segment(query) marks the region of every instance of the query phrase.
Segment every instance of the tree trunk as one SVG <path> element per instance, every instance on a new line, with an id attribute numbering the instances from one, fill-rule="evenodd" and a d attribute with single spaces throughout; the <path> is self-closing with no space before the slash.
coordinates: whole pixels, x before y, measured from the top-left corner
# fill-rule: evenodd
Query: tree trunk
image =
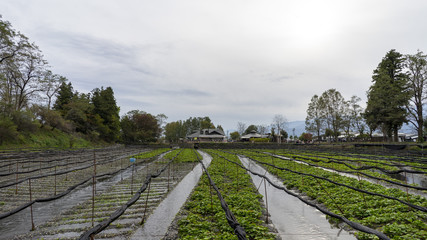
<path id="1" fill-rule="evenodd" d="M 417 120 L 418 126 L 417 130 L 418 136 L 417 142 L 423 143 L 424 141 L 423 133 L 424 123 L 423 115 L 422 111 L 422 105 L 419 109 L 418 107 L 418 118 Z"/>
<path id="2" fill-rule="evenodd" d="M 394 142 L 398 142 L 399 141 L 398 132 L 398 128 L 396 127 L 393 129 L 394 133 Z"/>

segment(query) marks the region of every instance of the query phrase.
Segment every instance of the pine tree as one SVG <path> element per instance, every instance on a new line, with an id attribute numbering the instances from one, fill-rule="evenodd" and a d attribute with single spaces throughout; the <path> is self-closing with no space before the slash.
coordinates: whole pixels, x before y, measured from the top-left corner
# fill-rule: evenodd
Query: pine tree
<path id="1" fill-rule="evenodd" d="M 391 140 L 394 133 L 394 141 L 398 141 L 398 130 L 400 129 L 404 122 L 407 122 L 407 112 L 405 107 L 408 103 L 410 96 L 407 86 L 407 75 L 403 71 L 404 56 L 392 48 L 385 56 L 374 71 L 372 78 L 373 83 L 368 92 L 368 98 L 367 107 L 365 113 L 365 117 L 370 128 L 373 129 L 380 127 L 383 129 L 383 133 Z"/>
<path id="2" fill-rule="evenodd" d="M 119 140 L 120 134 L 120 125 L 119 108 L 116 103 L 113 90 L 110 86 L 105 89 L 102 88 L 93 90 L 92 94 L 92 102 L 94 106 L 93 112 L 95 116 L 99 116 L 102 121 L 102 125 L 99 125 L 97 129 L 102 139 L 109 142 L 114 142 Z"/>

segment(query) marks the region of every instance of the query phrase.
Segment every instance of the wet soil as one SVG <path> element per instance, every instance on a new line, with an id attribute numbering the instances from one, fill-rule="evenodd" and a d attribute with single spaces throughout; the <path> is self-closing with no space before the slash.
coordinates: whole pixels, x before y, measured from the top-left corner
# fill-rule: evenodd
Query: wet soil
<path id="1" fill-rule="evenodd" d="M 345 240 L 356 239 L 355 236 L 350 233 L 339 228 L 332 227 L 326 218 L 326 216 L 316 209 L 309 206 L 294 197 L 289 195 L 285 192 L 272 186 L 268 183 L 265 184 L 260 177 L 250 174 L 254 183 L 258 188 L 259 193 L 263 195 L 263 199 L 269 213 L 272 225 L 274 225 L 282 239 L 299 240 L 330 240 L 334 239 Z M 255 172 L 262 174 L 264 174 L 276 184 L 283 186 L 282 181 L 269 173 L 263 168 L 246 158 L 240 157 L 243 165 Z"/>

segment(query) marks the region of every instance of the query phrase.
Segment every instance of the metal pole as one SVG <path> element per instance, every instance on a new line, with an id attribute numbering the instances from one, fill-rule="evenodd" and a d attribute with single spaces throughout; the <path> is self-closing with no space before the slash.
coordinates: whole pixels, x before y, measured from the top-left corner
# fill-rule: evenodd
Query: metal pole
<path id="1" fill-rule="evenodd" d="M 31 230 L 34 231 L 35 229 L 35 227 L 33 217 L 33 213 L 32 204 L 30 207 L 31 216 L 32 228 Z M 27 179 L 29 180 L 29 188 L 30 202 L 32 202 L 32 198 L 31 183 L 31 178 Z"/>
<path id="2" fill-rule="evenodd" d="M 131 186 L 131 195 L 133 195 L 133 181 L 134 167 L 135 166 L 133 163 L 132 167 L 132 171 L 131 184 L 130 188 Z"/>
<path id="3" fill-rule="evenodd" d="M 93 182 L 92 180 L 93 185 L 92 190 L 92 228 L 94 225 L 94 210 L 95 194 L 95 176 L 93 176 Z"/>
<path id="4" fill-rule="evenodd" d="M 267 190 L 266 185 L 266 181 L 263 177 L 265 191 L 266 203 L 266 223 L 268 223 L 268 214 L 269 216 L 268 207 L 268 203 Z"/>
<path id="5" fill-rule="evenodd" d="M 140 225 L 144 224 L 146 216 L 146 212 L 148 204 L 148 199 L 150 191 L 151 183 L 151 181 L 148 186 L 148 189 L 146 197 L 144 212 L 143 217 L 140 224 L 142 224 Z"/>
<path id="6" fill-rule="evenodd" d="M 94 184 L 93 182 L 94 193 L 96 194 L 96 160 L 95 149 L 93 153 L 94 159 L 94 171 L 93 180 Z"/>
<path id="7" fill-rule="evenodd" d="M 54 182 L 54 195 L 56 195 L 56 166 L 55 164 L 55 169 Z"/>
<path id="8" fill-rule="evenodd" d="M 16 174 L 15 172 L 16 178 L 16 182 L 15 187 L 16 185 L 15 194 L 19 193 L 18 192 L 18 182 L 17 184 L 18 180 L 18 160 L 16 163 Z"/>
<path id="9" fill-rule="evenodd" d="M 168 166 L 168 175 L 167 186 L 167 190 L 169 193 L 170 181 L 170 163 Z"/>

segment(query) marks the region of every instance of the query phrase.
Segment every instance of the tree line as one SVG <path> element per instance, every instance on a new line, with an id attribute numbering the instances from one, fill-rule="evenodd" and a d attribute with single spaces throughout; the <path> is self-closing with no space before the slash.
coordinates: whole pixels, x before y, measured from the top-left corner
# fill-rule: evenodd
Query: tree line
<path id="1" fill-rule="evenodd" d="M 53 73 L 39 48 L 35 43 L 31 43 L 25 35 L 14 29 L 8 21 L 3 20 L 0 15 L 0 145 L 7 141 L 18 143 L 23 138 L 42 129 L 57 130 L 70 134 L 79 136 L 91 141 L 100 141 L 109 143 L 121 141 L 126 142 L 146 142 L 155 141 L 161 134 L 161 124 L 166 118 L 165 114 L 154 115 L 138 110 L 130 111 L 120 119 L 119 113 L 120 109 L 116 103 L 113 89 L 109 87 L 96 88 L 89 93 L 80 93 L 74 90 L 72 85 L 66 77 Z"/>
<path id="2" fill-rule="evenodd" d="M 339 92 L 335 89 L 330 89 L 319 95 L 314 95 L 308 105 L 306 121 L 306 130 L 314 134 L 320 139 L 321 136 L 331 137 L 338 141 L 338 136 L 344 133 L 349 138 L 351 132 L 357 132 L 361 138 L 365 138 L 372 137 L 372 133 L 376 131 L 382 132 L 386 141 L 398 141 L 398 132 L 404 123 L 411 123 L 418 133 L 418 142 L 424 142 L 424 132 L 426 128 L 426 120 L 423 112 L 427 97 L 427 57 L 423 52 L 418 50 L 417 54 L 410 54 L 404 55 L 393 49 L 386 53 L 386 54 L 373 72 L 372 79 L 372 84 L 367 92 L 367 97 L 366 110 L 359 105 L 360 97 L 354 96 L 349 100 L 345 100 Z"/>
<path id="3" fill-rule="evenodd" d="M 172 122 L 166 124 L 164 128 L 165 134 L 164 132 L 165 138 L 168 142 L 173 143 L 179 142 L 185 139 L 186 136 L 196 131 L 203 129 L 218 129 L 224 132 L 224 130 L 221 125 L 217 125 L 216 127 L 209 117 L 205 116 L 206 117 L 191 117 L 185 120 L 180 120 Z"/>

